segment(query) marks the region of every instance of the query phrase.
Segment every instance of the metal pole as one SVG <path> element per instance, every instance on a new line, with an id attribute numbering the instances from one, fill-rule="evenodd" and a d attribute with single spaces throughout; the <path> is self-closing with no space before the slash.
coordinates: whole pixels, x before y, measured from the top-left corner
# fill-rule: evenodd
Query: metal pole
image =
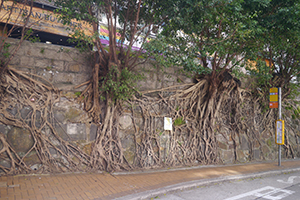
<path id="1" fill-rule="evenodd" d="M 282 118 L 281 102 L 281 87 L 279 87 L 278 90 L 278 96 L 279 94 L 278 99 L 279 103 L 278 101 L 279 106 L 278 104 L 279 110 L 279 120 L 283 119 Z M 278 150 L 278 166 L 281 166 L 281 145 L 279 145 Z"/>

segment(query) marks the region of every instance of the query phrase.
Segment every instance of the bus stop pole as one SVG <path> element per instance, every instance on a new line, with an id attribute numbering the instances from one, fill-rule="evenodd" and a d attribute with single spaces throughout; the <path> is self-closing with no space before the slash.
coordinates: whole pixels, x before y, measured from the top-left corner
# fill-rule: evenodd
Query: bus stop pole
<path id="1" fill-rule="evenodd" d="M 282 105 L 281 99 L 281 95 L 282 97 L 281 92 L 281 87 L 279 87 L 278 90 L 278 96 L 279 94 L 278 99 L 279 103 L 278 101 L 279 106 L 278 104 L 279 110 L 279 120 L 283 119 L 282 118 L 282 113 L 281 106 L 282 108 L 281 103 Z M 281 166 L 281 146 L 279 143 L 278 150 L 278 166 Z"/>

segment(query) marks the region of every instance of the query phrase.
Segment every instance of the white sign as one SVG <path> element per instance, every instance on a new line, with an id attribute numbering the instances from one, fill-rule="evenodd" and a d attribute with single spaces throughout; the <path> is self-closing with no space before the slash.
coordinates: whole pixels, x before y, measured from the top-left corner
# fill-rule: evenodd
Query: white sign
<path id="1" fill-rule="evenodd" d="M 164 130 L 172 130 L 172 118 L 166 117 L 164 117 Z"/>
<path id="2" fill-rule="evenodd" d="M 283 145 L 284 145 L 284 121 L 282 120 L 277 120 L 276 123 L 276 144 Z"/>

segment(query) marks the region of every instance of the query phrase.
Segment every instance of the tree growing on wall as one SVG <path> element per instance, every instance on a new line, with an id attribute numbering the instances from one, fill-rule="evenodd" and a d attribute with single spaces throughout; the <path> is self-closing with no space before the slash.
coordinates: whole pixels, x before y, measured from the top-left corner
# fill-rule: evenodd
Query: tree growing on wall
<path id="1" fill-rule="evenodd" d="M 294 81 L 300 73 L 299 61 L 300 57 L 298 49 L 299 47 L 299 37 L 300 25 L 298 20 L 300 15 L 298 11 L 300 5 L 300 1 L 268 1 L 262 6 L 256 3 L 245 1 L 244 6 L 249 8 L 254 15 L 255 10 L 256 12 L 254 17 L 257 22 L 256 28 L 260 30 L 257 34 L 256 41 L 252 41 L 256 46 L 256 52 L 250 55 L 250 58 L 255 61 L 262 59 L 268 59 L 268 62 L 263 62 L 260 68 L 252 68 L 251 72 L 256 76 L 260 77 L 259 83 L 261 84 L 262 89 L 272 87 L 282 87 L 284 93 L 283 97 L 285 98 L 291 93 L 295 92 L 293 84 Z"/>
<path id="2" fill-rule="evenodd" d="M 143 44 L 147 42 L 148 37 L 155 26 L 160 24 L 164 18 L 163 13 L 162 6 L 155 1 L 141 0 L 136 1 L 130 0 L 123 1 L 119 0 L 73 1 L 75 0 L 59 0 L 54 2 L 61 8 L 57 11 L 61 14 L 61 18 L 65 23 L 69 23 L 72 19 L 84 20 L 92 26 L 92 36 L 86 36 L 79 27 L 75 28 L 72 36 L 74 40 L 79 41 L 79 45 L 86 50 L 91 47 L 94 51 L 93 56 L 94 63 L 93 70 L 93 77 L 87 84 L 86 89 L 80 94 L 84 99 L 85 110 L 92 116 L 94 121 L 98 126 L 97 138 L 93 148 L 91 161 L 94 168 L 98 169 L 113 170 L 128 166 L 124 157 L 118 133 L 118 117 L 120 109 L 120 103 L 133 95 L 136 91 L 134 86 L 134 82 L 139 77 L 133 71 L 137 65 L 145 61 L 143 49 Z M 99 34 L 101 31 L 100 20 L 107 30 L 105 35 Z M 136 49 L 135 45 L 141 47 Z"/>
<path id="3" fill-rule="evenodd" d="M 191 101 L 183 110 L 187 109 L 193 112 L 195 117 L 200 121 L 199 128 L 204 147 L 206 148 L 202 148 L 205 160 L 209 163 L 214 163 L 218 161 L 218 157 L 217 146 L 215 138 L 215 129 L 216 121 L 219 115 L 221 105 L 229 98 L 233 98 L 232 103 L 236 104 L 229 112 L 233 114 L 237 111 L 235 108 L 240 100 L 236 98 L 236 92 L 240 93 L 240 81 L 232 76 L 232 72 L 241 72 L 245 57 L 245 54 L 251 46 L 249 39 L 254 36 L 255 29 L 253 29 L 255 22 L 249 12 L 244 9 L 242 5 L 243 1 L 226 1 L 201 0 L 197 1 L 176 1 L 174 11 L 168 15 L 170 19 L 165 25 L 159 39 L 149 43 L 148 49 L 156 59 L 166 66 L 176 65 L 181 66 L 186 70 L 195 73 L 198 81 L 197 85 L 193 88 L 193 92 L 201 95 Z"/>
<path id="4" fill-rule="evenodd" d="M 228 115 L 227 121 L 231 123 L 231 137 L 234 141 L 234 148 L 236 148 L 235 136 L 239 131 L 240 123 L 249 126 L 241 121 L 244 117 L 239 119 L 241 106 L 239 97 L 242 97 L 243 90 L 239 86 L 239 82 L 230 75 L 240 73 L 251 58 L 257 63 L 261 59 L 270 58 L 270 68 L 264 62 L 256 67 L 254 75 L 264 78 L 258 80 L 271 85 L 281 85 L 286 81 L 288 87 L 291 79 L 299 73 L 297 45 L 298 30 L 298 9 L 299 3 L 294 1 L 217 1 L 176 1 L 173 12 L 168 15 L 169 19 L 163 30 L 161 35 L 157 40 L 153 40 L 148 47 L 149 52 L 162 64 L 166 66 L 178 65 L 183 66 L 185 70 L 194 72 L 198 81 L 198 87 L 193 87 L 194 91 L 202 95 L 200 99 L 193 99 L 182 111 L 189 108 L 200 121 L 199 128 L 203 134 L 201 137 L 207 147 L 202 150 L 208 162 L 216 162 L 218 157 L 215 136 L 217 120 L 221 110 L 225 110 Z M 219 107 L 227 102 L 231 103 L 226 105 L 227 110 Z M 276 72 L 281 76 L 274 77 L 271 81 L 272 76 Z M 267 118 L 268 124 L 268 128 L 272 122 Z M 254 154 L 250 152 L 250 160 Z M 184 117 L 190 115 L 185 112 Z"/>
<path id="5" fill-rule="evenodd" d="M 300 1 L 282 1 L 267 1 L 261 5 L 257 2 L 245 1 L 244 6 L 252 12 L 253 18 L 257 21 L 256 28 L 260 30 L 255 38 L 251 42 L 256 45 L 255 51 L 249 54 L 249 58 L 258 64 L 254 67 L 250 64 L 249 68 L 250 74 L 253 75 L 255 81 L 252 84 L 254 90 L 252 94 L 254 99 L 259 102 L 266 119 L 261 120 L 268 122 L 263 124 L 264 127 L 269 126 L 278 117 L 277 109 L 269 109 L 269 88 L 274 87 L 282 87 L 283 110 L 285 113 L 283 119 L 286 120 L 286 138 L 284 148 L 284 154 L 288 157 L 293 157 L 298 156 L 297 149 L 292 146 L 294 142 L 289 140 L 290 137 L 299 137 L 297 131 L 299 123 L 299 102 L 295 101 L 295 97 L 299 96 L 299 82 L 297 81 L 300 71 L 300 64 L 299 44 L 300 26 L 299 19 L 300 15 L 299 11 Z"/>

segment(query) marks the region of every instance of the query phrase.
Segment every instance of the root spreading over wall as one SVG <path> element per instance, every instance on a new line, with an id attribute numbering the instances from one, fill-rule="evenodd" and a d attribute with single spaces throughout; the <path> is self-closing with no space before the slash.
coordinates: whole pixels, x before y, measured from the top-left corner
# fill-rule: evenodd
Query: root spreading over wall
<path id="1" fill-rule="evenodd" d="M 215 164 L 224 162 L 224 156 L 220 150 L 222 148 L 234 155 L 232 162 L 238 162 L 242 156 L 246 162 L 255 159 L 256 153 L 253 149 L 259 149 L 259 159 L 272 159 L 269 154 L 276 155 L 273 151 L 275 147 L 266 140 L 266 135 L 270 138 L 274 137 L 274 123 L 277 114 L 275 110 L 269 110 L 263 113 L 258 98 L 254 98 L 250 92 L 240 88 L 238 83 L 233 79 L 224 80 L 220 82 L 216 89 L 212 91 L 209 79 L 203 78 L 197 83 L 185 88 L 181 87 L 168 88 L 157 91 L 146 92 L 142 95 L 133 98 L 122 106 L 108 102 L 105 106 L 105 112 L 97 126 L 97 135 L 90 154 L 86 153 L 75 144 L 62 138 L 57 131 L 57 123 L 53 115 L 53 105 L 60 100 L 60 92 L 40 77 L 10 68 L 1 83 L 0 92 L 0 123 L 27 130 L 34 141 L 30 149 L 24 154 L 20 155 L 8 141 L 6 135 L 0 132 L 0 160 L 5 161 L 8 165 L 0 165 L 1 173 L 8 174 L 33 173 L 104 170 L 108 171 L 121 170 L 129 170 L 141 168 L 152 168 L 209 164 Z M 293 119 L 289 110 L 285 110 L 286 122 L 286 142 L 283 153 L 286 158 L 300 157 L 299 136 L 300 125 L 299 118 Z M 125 110 L 131 113 L 134 129 L 132 133 L 133 145 L 131 152 L 133 156 L 131 160 L 125 155 L 119 128 L 119 118 Z M 169 131 L 163 129 L 164 117 L 172 118 L 173 130 Z M 28 158 L 33 155 L 37 156 L 40 163 L 33 163 L 27 162 Z M 245 152 L 241 153 L 241 143 L 247 143 Z M 25 114 L 19 111 L 25 108 L 29 111 Z M 286 99 L 285 104 L 294 105 Z M 266 152 L 266 148 L 271 149 L 268 155 Z M 226 143 L 224 148 L 220 141 Z M 39 165 L 36 172 L 34 166 Z"/>
<path id="2" fill-rule="evenodd" d="M 5 76 L 0 89 L 0 122 L 7 125 L 21 128 L 30 132 L 30 136 L 32 137 L 34 142 L 32 146 L 25 155 L 19 155 L 7 141 L 7 139 L 3 133 L 0 134 L 0 139 L 2 143 L 2 148 L 0 151 L 0 159 L 8 161 L 10 168 L 0 165 L 0 169 L 7 174 L 32 173 L 36 168 L 32 168 L 26 161 L 27 157 L 34 155 L 38 157 L 39 161 L 39 165 L 37 173 L 46 172 L 55 172 L 82 171 L 91 168 L 90 156 L 86 154 L 75 145 L 62 139 L 58 134 L 54 125 L 55 123 L 52 110 L 54 104 L 59 101 L 60 96 L 59 92 L 46 81 L 39 77 L 20 71 L 10 68 Z M 22 115 L 19 111 L 25 107 L 29 111 L 26 115 Z"/>

